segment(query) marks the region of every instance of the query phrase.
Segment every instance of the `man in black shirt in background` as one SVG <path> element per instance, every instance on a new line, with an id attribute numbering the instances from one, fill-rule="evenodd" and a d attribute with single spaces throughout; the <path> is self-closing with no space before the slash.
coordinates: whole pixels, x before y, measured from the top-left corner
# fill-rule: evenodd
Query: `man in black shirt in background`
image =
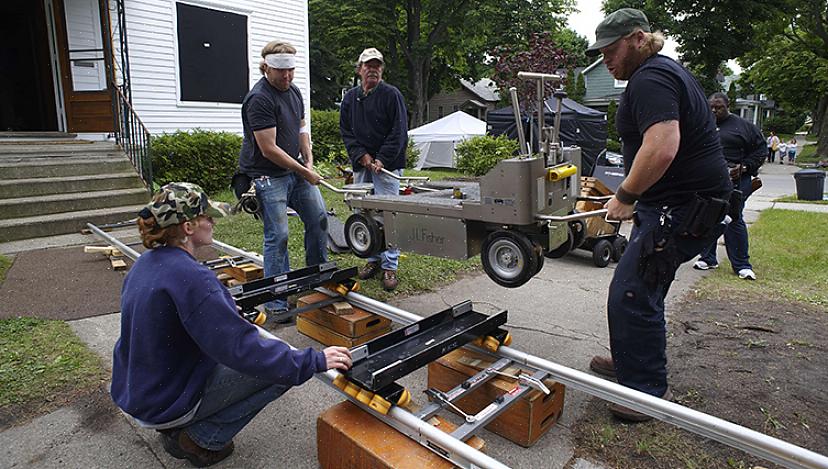
<path id="1" fill-rule="evenodd" d="M 725 158 L 730 169 L 730 174 L 734 188 L 742 192 L 742 203 L 739 210 L 733 212 L 735 216 L 725 229 L 724 236 L 727 255 L 733 270 L 741 279 L 756 280 L 756 275 L 749 261 L 749 247 L 748 232 L 743 217 L 743 204 L 752 193 L 751 178 L 756 176 L 767 155 L 766 142 L 759 129 L 754 125 L 738 116 L 731 114 L 728 109 L 729 100 L 726 94 L 718 92 L 711 95 L 709 99 L 710 106 L 716 120 Z M 699 270 L 715 269 L 719 266 L 716 253 L 717 243 L 715 242 L 701 253 L 700 258 L 693 266 Z"/>
<path id="2" fill-rule="evenodd" d="M 591 55 L 603 54 L 603 62 L 616 80 L 629 80 L 617 110 L 616 125 L 623 144 L 626 177 L 611 200 L 606 203 L 608 219 L 634 221 L 630 242 L 615 271 L 608 295 L 608 319 L 612 357 L 595 356 L 590 364 L 592 371 L 617 378 L 619 384 L 665 399 L 672 398 L 667 383 L 666 333 L 664 314 L 664 299 L 680 264 L 689 261 L 721 234 L 731 186 L 713 118 L 703 91 L 692 75 L 674 60 L 658 54 L 665 41 L 660 32 L 652 33 L 646 16 L 639 10 L 624 8 L 609 15 L 596 29 L 596 41 L 586 52 Z M 619 418 L 630 421 L 645 421 L 652 417 L 613 403 L 609 410 Z"/>

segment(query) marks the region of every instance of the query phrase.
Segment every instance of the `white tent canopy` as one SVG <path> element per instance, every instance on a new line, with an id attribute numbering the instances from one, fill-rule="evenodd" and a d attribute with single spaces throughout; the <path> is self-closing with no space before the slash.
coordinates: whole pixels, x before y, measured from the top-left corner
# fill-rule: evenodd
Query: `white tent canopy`
<path id="1" fill-rule="evenodd" d="M 409 137 L 420 152 L 420 157 L 415 169 L 436 167 L 455 168 L 454 152 L 456 145 L 466 139 L 479 135 L 486 135 L 486 123 L 462 111 L 457 111 L 438 120 L 408 131 Z"/>

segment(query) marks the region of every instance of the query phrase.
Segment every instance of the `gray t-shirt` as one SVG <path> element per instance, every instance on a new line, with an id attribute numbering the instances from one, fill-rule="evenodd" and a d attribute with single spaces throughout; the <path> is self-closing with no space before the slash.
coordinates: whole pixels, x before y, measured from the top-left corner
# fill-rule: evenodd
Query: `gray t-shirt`
<path id="1" fill-rule="evenodd" d="M 242 116 L 244 137 L 240 153 L 239 162 L 240 171 L 253 178 L 262 176 L 279 177 L 291 172 L 277 165 L 265 158 L 255 140 L 253 132 L 275 127 L 277 132 L 276 144 L 290 156 L 297 159 L 299 155 L 299 132 L 301 120 L 304 119 L 304 109 L 302 97 L 298 88 L 291 83 L 289 90 L 281 91 L 270 85 L 266 78 L 262 77 L 247 94 L 242 104 Z"/>

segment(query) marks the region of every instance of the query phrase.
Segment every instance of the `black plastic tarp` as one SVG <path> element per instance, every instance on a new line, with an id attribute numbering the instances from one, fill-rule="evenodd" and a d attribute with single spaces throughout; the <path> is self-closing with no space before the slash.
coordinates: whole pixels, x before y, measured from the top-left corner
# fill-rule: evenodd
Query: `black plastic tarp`
<path id="1" fill-rule="evenodd" d="M 582 148 L 582 175 L 588 176 L 592 174 L 596 158 L 601 151 L 606 148 L 607 130 L 607 123 L 604 113 L 582 105 L 565 97 L 562 104 L 560 138 L 564 146 L 576 145 Z M 517 131 L 512 106 L 492 111 L 487 114 L 487 134 L 495 136 L 505 134 L 512 138 L 517 139 Z M 537 114 L 524 112 L 522 118 L 524 133 L 528 141 L 532 142 L 533 149 L 537 150 L 537 126 L 536 122 Z M 551 97 L 546 103 L 546 111 L 544 115 L 545 124 L 553 126 L 557 101 Z"/>

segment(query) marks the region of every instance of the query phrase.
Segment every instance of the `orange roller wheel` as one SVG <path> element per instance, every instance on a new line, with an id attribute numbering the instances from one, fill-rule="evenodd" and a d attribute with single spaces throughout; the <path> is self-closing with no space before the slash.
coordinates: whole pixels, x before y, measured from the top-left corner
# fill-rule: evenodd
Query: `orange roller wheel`
<path id="1" fill-rule="evenodd" d="M 265 313 L 261 312 L 258 313 L 260 314 L 258 314 L 253 322 L 256 325 L 261 326 L 265 324 L 267 317 Z"/>
<path id="2" fill-rule="evenodd" d="M 511 333 L 507 333 L 507 334 L 502 343 L 502 345 L 509 346 L 510 346 L 512 342 L 512 338 Z"/>
<path id="3" fill-rule="evenodd" d="M 374 396 L 368 405 L 372 409 L 376 411 L 381 414 L 386 415 L 390 409 L 391 403 L 379 395 L 374 395 Z"/>
<path id="4" fill-rule="evenodd" d="M 356 398 L 361 389 L 360 387 L 351 382 L 348 382 L 344 388 L 344 392 L 348 395 L 354 398 Z"/>
<path id="5" fill-rule="evenodd" d="M 368 406 L 374 397 L 374 393 L 364 389 L 360 389 L 359 393 L 357 394 L 356 399 L 360 402 Z"/>
<path id="6" fill-rule="evenodd" d="M 345 376 L 346 375 L 340 374 L 333 380 L 333 385 L 339 389 L 344 391 L 346 386 L 349 382 Z"/>
<path id="7" fill-rule="evenodd" d="M 496 352 L 499 346 L 500 346 L 500 342 L 495 338 L 490 336 L 486 336 L 483 340 L 483 348 L 492 352 Z"/>
<path id="8" fill-rule="evenodd" d="M 407 407 L 411 402 L 411 396 L 410 392 L 406 389 L 405 388 L 397 401 L 397 405 L 401 407 Z"/>

